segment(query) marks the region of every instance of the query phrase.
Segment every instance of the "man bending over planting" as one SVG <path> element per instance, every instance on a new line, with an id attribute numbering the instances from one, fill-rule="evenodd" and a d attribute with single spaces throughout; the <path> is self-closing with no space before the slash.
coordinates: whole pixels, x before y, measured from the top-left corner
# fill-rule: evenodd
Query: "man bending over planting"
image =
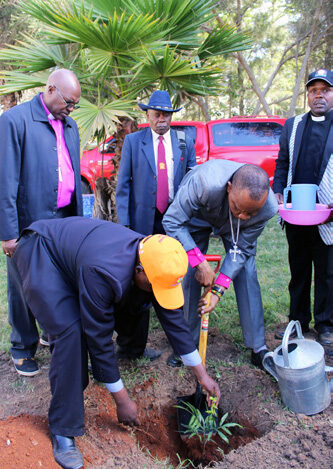
<path id="1" fill-rule="evenodd" d="M 72 217 L 64 219 L 36 221 L 24 231 L 13 259 L 20 273 L 27 302 L 41 326 L 49 335 L 52 356 L 49 375 L 52 396 L 49 411 L 49 424 L 55 460 L 64 468 L 77 469 L 83 466 L 83 459 L 75 444 L 74 437 L 84 434 L 84 414 L 83 391 L 88 383 L 88 354 L 90 358 L 94 379 L 104 383 L 116 402 L 118 421 L 128 424 L 138 424 L 137 406 L 129 397 L 120 377 L 112 339 L 113 331 L 129 328 L 135 329 L 136 320 L 135 316 L 130 317 L 123 305 L 132 288 L 137 288 L 151 300 L 152 294 L 157 316 L 175 352 L 180 355 L 185 365 L 192 367 L 194 374 L 207 392 L 207 399 L 215 395 L 219 398 L 220 392 L 217 383 L 209 377 L 203 365 L 183 316 L 181 308 L 184 302 L 181 281 L 187 270 L 188 263 L 186 254 L 179 242 L 165 235 L 143 236 L 122 226 L 108 222 L 77 217 Z"/>

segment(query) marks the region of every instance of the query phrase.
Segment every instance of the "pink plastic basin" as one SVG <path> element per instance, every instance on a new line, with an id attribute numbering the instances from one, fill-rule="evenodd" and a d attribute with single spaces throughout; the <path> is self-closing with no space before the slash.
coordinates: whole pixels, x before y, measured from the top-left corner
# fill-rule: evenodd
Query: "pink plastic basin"
<path id="1" fill-rule="evenodd" d="M 326 221 L 329 217 L 332 209 L 328 208 L 326 205 L 320 204 L 316 204 L 316 210 L 303 211 L 299 210 L 294 210 L 290 208 L 292 204 L 286 204 L 287 208 L 284 208 L 284 204 L 280 204 L 278 208 L 281 218 L 287 222 L 291 224 L 300 225 L 317 225 Z"/>

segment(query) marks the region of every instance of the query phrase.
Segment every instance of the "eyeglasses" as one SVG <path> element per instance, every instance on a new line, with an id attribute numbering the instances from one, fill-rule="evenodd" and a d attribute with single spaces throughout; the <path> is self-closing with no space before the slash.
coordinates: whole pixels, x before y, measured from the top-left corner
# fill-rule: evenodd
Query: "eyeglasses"
<path id="1" fill-rule="evenodd" d="M 60 96 L 66 105 L 67 108 L 73 108 L 71 109 L 75 110 L 80 108 L 80 105 L 75 103 L 76 102 L 71 101 L 67 101 L 59 90 L 56 85 L 53 85 L 57 92 Z"/>

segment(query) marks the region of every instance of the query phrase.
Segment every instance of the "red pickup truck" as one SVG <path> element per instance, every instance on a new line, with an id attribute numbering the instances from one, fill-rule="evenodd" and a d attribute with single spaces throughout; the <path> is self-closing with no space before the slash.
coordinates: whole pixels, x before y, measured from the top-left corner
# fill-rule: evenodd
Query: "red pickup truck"
<path id="1" fill-rule="evenodd" d="M 279 149 L 279 139 L 285 119 L 278 116 L 246 116 L 210 121 L 206 123 L 198 121 L 173 121 L 171 125 L 174 130 L 184 130 L 194 141 L 198 165 L 210 159 L 226 159 L 240 162 L 257 164 L 265 169 L 272 184 L 275 167 L 275 163 Z M 111 136 L 102 144 L 89 151 L 84 151 L 81 161 L 81 176 L 83 193 L 91 193 L 95 187 L 95 180 L 100 176 L 109 177 L 113 169 L 112 159 L 114 155 L 115 139 Z M 149 124 L 140 124 L 139 127 L 145 127 Z M 104 148 L 104 159 L 102 154 Z"/>

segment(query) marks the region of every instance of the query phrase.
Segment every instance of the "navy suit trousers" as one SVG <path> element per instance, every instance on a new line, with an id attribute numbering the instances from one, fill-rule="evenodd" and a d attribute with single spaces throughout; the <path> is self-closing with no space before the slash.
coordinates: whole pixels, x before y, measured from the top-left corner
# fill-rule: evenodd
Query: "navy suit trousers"
<path id="1" fill-rule="evenodd" d="M 35 355 L 39 339 L 39 333 L 37 328 L 35 319 L 25 300 L 21 280 L 20 275 L 15 264 L 11 258 L 7 258 L 7 285 L 8 307 L 8 320 L 12 330 L 10 338 L 11 342 L 11 354 L 13 358 L 31 358 Z M 67 206 L 57 211 L 56 218 L 65 218 L 73 215 L 73 210 L 71 206 Z"/>

